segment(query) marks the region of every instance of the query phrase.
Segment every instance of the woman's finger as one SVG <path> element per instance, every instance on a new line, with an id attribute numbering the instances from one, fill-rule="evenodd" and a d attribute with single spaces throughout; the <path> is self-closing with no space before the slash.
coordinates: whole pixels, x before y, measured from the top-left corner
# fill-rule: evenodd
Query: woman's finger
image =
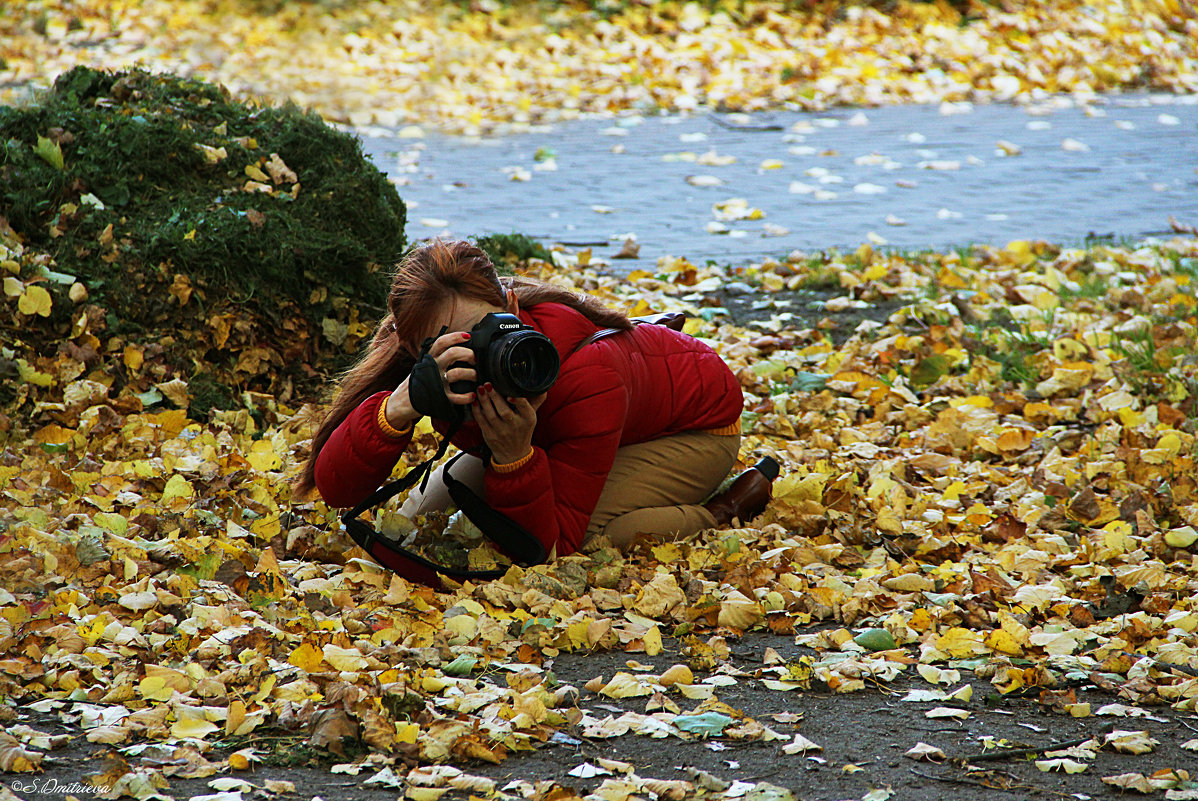
<path id="1" fill-rule="evenodd" d="M 460 347 L 455 347 L 446 349 L 439 354 L 434 354 L 434 357 L 438 364 L 445 368 L 458 363 L 465 363 L 473 365 L 475 360 L 473 351 L 468 348 Z"/>
<path id="2" fill-rule="evenodd" d="M 468 346 L 470 338 L 470 334 L 466 332 L 451 332 L 436 338 L 430 347 L 429 351 L 434 357 L 438 358 L 450 350 L 461 349 L 473 355 Z M 463 354 L 458 357 L 463 358 Z"/>
<path id="3" fill-rule="evenodd" d="M 502 396 L 494 390 L 493 385 L 487 382 L 480 390 L 480 395 L 484 404 L 491 412 L 494 418 L 506 422 L 512 420 L 516 415 L 513 409 Z"/>
<path id="4" fill-rule="evenodd" d="M 486 383 L 477 387 L 476 394 L 476 406 L 478 410 L 477 414 L 484 420 L 489 422 L 493 422 L 498 419 L 493 404 L 488 398 Z"/>
<path id="5" fill-rule="evenodd" d="M 484 440 L 489 441 L 493 434 L 493 423 L 477 396 L 472 402 L 471 407 L 471 415 L 474 422 L 478 425 Z"/>
<path id="6" fill-rule="evenodd" d="M 533 406 L 529 399 L 522 397 L 515 397 L 513 398 L 508 398 L 507 402 L 517 417 L 524 421 L 535 420 L 535 413 L 536 407 Z"/>
<path id="7" fill-rule="evenodd" d="M 463 393 L 457 393 L 447 386 L 445 393 L 447 399 L 452 403 L 456 405 L 469 405 L 475 403 L 475 393 L 471 392 Z"/>
<path id="8" fill-rule="evenodd" d="M 473 383 L 476 379 L 477 374 L 473 367 L 460 366 L 460 363 L 452 363 L 441 370 L 441 374 L 443 379 L 447 385 L 462 381 Z"/>
<path id="9" fill-rule="evenodd" d="M 488 394 L 483 387 L 479 387 L 472 407 L 474 411 L 474 417 L 481 429 L 485 439 L 490 441 L 501 434 L 505 428 L 504 422 L 497 411 L 492 401 L 487 398 Z"/>
<path id="10" fill-rule="evenodd" d="M 475 358 L 473 351 L 463 343 L 468 341 L 469 335 L 461 332 L 442 335 L 433 344 L 429 351 L 437 363 L 445 389 L 446 397 L 453 403 L 460 405 L 471 403 L 475 397 L 473 392 L 454 392 L 451 385 L 457 382 L 467 382 L 472 384 L 478 379 L 474 368 Z"/>

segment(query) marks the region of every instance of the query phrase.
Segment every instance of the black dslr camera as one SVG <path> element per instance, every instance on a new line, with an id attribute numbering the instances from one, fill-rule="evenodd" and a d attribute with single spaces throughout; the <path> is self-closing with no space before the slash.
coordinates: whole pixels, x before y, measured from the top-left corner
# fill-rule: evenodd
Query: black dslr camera
<path id="1" fill-rule="evenodd" d="M 463 394 L 474 391 L 476 386 L 490 382 L 501 395 L 508 397 L 534 397 L 548 390 L 557 379 L 560 367 L 560 358 L 556 348 L 545 335 L 526 325 L 517 316 L 506 313 L 489 313 L 471 329 L 470 347 L 474 353 L 477 382 L 455 381 L 449 386 L 453 392 Z M 458 362 L 451 367 L 471 367 L 468 363 Z"/>

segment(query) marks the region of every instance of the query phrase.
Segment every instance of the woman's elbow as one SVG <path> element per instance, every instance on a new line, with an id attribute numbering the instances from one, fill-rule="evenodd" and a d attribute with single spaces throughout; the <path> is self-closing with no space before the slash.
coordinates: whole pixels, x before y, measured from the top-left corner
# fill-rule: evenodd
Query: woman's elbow
<path id="1" fill-rule="evenodd" d="M 328 506 L 336 508 L 347 508 L 352 507 L 362 500 L 365 496 L 348 482 L 339 479 L 335 471 L 329 470 L 322 470 L 318 460 L 314 477 L 315 481 L 315 488 L 320 497 Z"/>

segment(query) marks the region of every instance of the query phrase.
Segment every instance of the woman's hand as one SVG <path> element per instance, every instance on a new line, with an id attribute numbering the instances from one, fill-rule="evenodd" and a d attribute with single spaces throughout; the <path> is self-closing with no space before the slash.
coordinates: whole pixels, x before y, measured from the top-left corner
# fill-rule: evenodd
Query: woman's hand
<path id="1" fill-rule="evenodd" d="M 453 332 L 442 335 L 435 340 L 429 350 L 440 370 L 445 389 L 445 396 L 456 405 L 469 405 L 475 400 L 475 392 L 455 393 L 450 388 L 451 383 L 459 381 L 475 382 L 476 378 L 474 353 L 468 346 L 470 336 L 469 332 Z M 410 402 L 409 378 L 405 378 L 389 396 L 385 412 L 388 423 L 399 430 L 421 417 Z M 458 363 L 467 363 L 469 367 L 450 367 Z"/>
<path id="2" fill-rule="evenodd" d="M 524 458 L 531 451 L 531 442 L 537 419 L 536 411 L 545 400 L 545 394 L 532 398 L 504 398 L 488 383 L 479 387 L 477 392 L 478 398 L 472 407 L 474 420 L 478 423 L 484 438 L 491 451 L 494 462 L 498 464 L 509 464 Z"/>

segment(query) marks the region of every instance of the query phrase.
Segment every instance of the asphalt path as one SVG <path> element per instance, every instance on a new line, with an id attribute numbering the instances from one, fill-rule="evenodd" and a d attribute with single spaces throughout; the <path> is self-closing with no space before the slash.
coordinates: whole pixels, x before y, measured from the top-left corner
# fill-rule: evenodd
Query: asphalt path
<path id="1" fill-rule="evenodd" d="M 489 139 L 457 138 L 416 130 L 359 129 L 366 153 L 395 181 L 409 208 L 409 236 L 414 239 L 521 232 L 545 241 L 594 247 L 595 255 L 611 257 L 630 236 L 640 245 L 640 259 L 618 262 L 626 268 L 644 267 L 665 254 L 737 264 L 800 249 L 854 248 L 865 242 L 902 248 L 949 248 L 978 243 L 1001 245 L 1015 239 L 1040 239 L 1069 246 L 1094 236 L 1133 238 L 1170 232 L 1169 215 L 1184 223 L 1198 224 L 1198 96 L 1104 95 L 1084 104 L 1055 97 L 1033 106 L 952 104 L 745 115 L 628 116 L 535 127 Z"/>

